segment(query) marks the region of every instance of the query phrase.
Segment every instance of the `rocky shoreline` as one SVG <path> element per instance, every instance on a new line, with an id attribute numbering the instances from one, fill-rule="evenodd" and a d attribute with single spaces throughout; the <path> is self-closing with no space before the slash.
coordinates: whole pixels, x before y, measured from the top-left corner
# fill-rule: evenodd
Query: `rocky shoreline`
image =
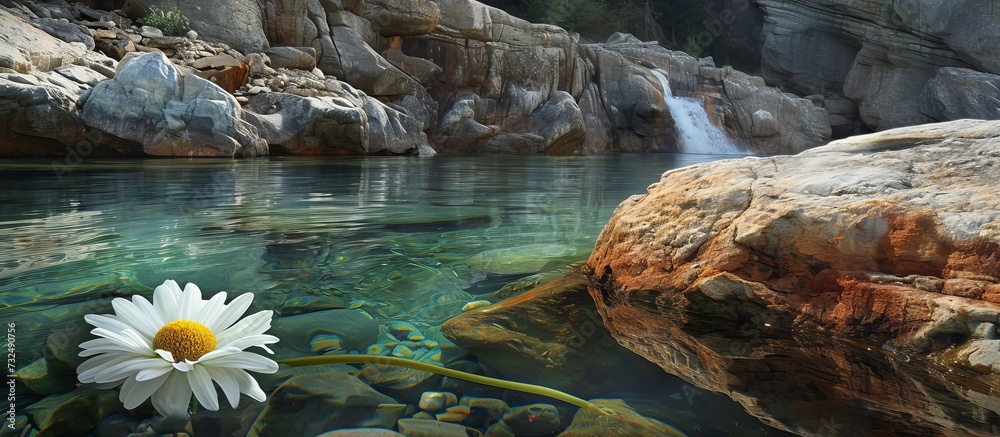
<path id="1" fill-rule="evenodd" d="M 607 43 L 582 43 L 577 36 L 554 26 L 532 24 L 473 1 L 422 1 L 402 6 L 386 1 L 275 4 L 273 10 L 241 10 L 239 1 L 200 6 L 181 2 L 181 12 L 195 30 L 180 36 L 165 36 L 157 28 L 136 25 L 150 7 L 169 8 L 172 2 L 144 2 L 146 8 L 106 11 L 60 2 L 12 3 L 0 8 L 0 119 L 6 127 L 0 135 L 0 156 L 122 155 L 127 156 L 258 156 L 272 154 L 320 155 L 509 153 L 570 155 L 621 152 L 677 152 L 679 148 L 675 124 L 663 101 L 674 95 L 702 101 L 711 120 L 748 154 L 793 153 L 827 143 L 831 133 L 829 114 L 813 102 L 770 88 L 757 78 L 617 33 Z M 129 67 L 131 58 L 150 53 L 158 59 Z M 653 69 L 668 73 L 671 90 L 664 90 Z M 225 12 L 237 14 L 222 24 L 217 16 Z M 234 30 L 235 23 L 251 23 L 250 27 Z"/>

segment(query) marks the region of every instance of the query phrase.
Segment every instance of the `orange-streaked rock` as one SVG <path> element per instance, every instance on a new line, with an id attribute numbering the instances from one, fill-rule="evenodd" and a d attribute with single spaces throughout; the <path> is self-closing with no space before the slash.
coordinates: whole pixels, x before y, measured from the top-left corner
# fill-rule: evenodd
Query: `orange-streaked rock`
<path id="1" fill-rule="evenodd" d="M 696 385 L 729 394 L 755 414 L 779 427 L 802 433 L 898 430 L 903 435 L 958 429 L 970 434 L 989 435 L 1000 408 L 1000 335 L 996 328 L 1000 314 L 1000 195 L 1000 122 L 967 120 L 895 130 L 844 140 L 794 156 L 721 161 L 670 171 L 644 195 L 632 197 L 621 204 L 599 238 L 589 262 L 595 284 L 589 289 L 609 329 L 620 343 Z"/>

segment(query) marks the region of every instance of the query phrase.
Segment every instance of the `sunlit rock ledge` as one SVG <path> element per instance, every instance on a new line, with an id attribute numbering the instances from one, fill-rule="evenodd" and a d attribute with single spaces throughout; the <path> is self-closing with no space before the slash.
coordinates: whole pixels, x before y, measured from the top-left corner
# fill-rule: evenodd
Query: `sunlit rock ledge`
<path id="1" fill-rule="evenodd" d="M 779 428 L 805 434 L 870 435 L 880 430 L 897 435 L 993 435 L 1000 408 L 1000 202 L 1000 121 L 959 120 L 850 138 L 792 156 L 719 161 L 670 171 L 644 195 L 633 196 L 620 205 L 598 239 L 588 263 L 593 275 L 590 291 L 610 331 L 618 342 L 693 384 L 730 395 L 757 416 Z"/>

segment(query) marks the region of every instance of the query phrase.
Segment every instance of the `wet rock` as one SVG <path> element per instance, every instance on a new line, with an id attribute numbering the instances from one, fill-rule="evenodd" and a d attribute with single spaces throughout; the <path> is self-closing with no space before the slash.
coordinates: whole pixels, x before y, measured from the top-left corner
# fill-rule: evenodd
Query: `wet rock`
<path id="1" fill-rule="evenodd" d="M 506 378 L 567 391 L 578 396 L 605 393 L 609 390 L 632 390 L 643 391 L 672 384 L 672 380 L 653 365 L 620 348 L 604 327 L 592 302 L 583 292 L 587 286 L 586 275 L 576 272 L 485 308 L 462 313 L 442 325 L 441 332 L 456 344 L 470 352 L 486 367 Z M 621 372 L 631 376 L 626 380 L 606 378 L 610 374 Z"/>
<path id="2" fill-rule="evenodd" d="M 493 274 L 513 274 L 536 273 L 549 263 L 555 261 L 564 261 L 568 264 L 575 260 L 581 252 L 575 247 L 555 243 L 551 244 L 534 244 L 505 248 L 491 249 L 475 255 L 469 259 L 469 265 L 476 270 Z"/>
<path id="3" fill-rule="evenodd" d="M 76 382 L 75 377 L 64 375 L 61 377 L 54 375 L 48 373 L 45 361 L 44 359 L 39 359 L 17 370 L 17 380 L 26 388 L 37 394 L 44 395 L 50 395 L 63 393 L 67 387 L 73 386 Z"/>
<path id="4" fill-rule="evenodd" d="M 454 394 L 445 392 L 424 392 L 420 397 L 418 403 L 418 407 L 426 411 L 434 411 L 441 410 L 449 406 L 453 405 L 457 402 L 457 398 Z"/>
<path id="5" fill-rule="evenodd" d="M 316 435 L 332 429 L 364 427 L 377 423 L 386 428 L 392 428 L 393 422 L 384 423 L 385 418 L 380 418 L 379 409 L 382 404 L 396 404 L 392 398 L 379 393 L 355 377 L 337 372 L 327 372 L 294 376 L 269 395 L 266 406 L 251 428 L 249 435 L 253 436 L 274 435 Z"/>
<path id="6" fill-rule="evenodd" d="M 314 341 L 317 335 L 334 335 L 342 339 L 343 344 L 342 348 L 347 351 L 357 350 L 362 351 L 370 344 L 375 343 L 379 332 L 378 323 L 356 310 L 342 309 L 334 309 L 287 317 L 283 317 L 274 321 L 271 332 L 283 340 L 274 346 L 276 352 L 285 351 L 302 355 L 309 354 L 311 350 L 310 343 Z"/>
<path id="7" fill-rule="evenodd" d="M 473 424 L 478 427 L 487 427 L 491 424 L 499 422 L 510 409 L 506 402 L 499 399 L 470 396 L 463 396 L 459 404 L 467 407 L 469 412 L 468 414 L 467 423 Z"/>
<path id="8" fill-rule="evenodd" d="M 392 430 L 382 429 L 358 428 L 356 429 L 345 429 L 325 432 L 316 437 L 390 437 L 405 436 Z"/>
<path id="9" fill-rule="evenodd" d="M 999 176 L 996 161 L 998 122 L 966 120 L 901 129 L 843 140 L 795 156 L 756 161 L 751 159 L 719 162 L 669 172 L 645 194 L 625 201 L 601 234 L 589 262 L 595 282 L 590 291 L 609 329 L 620 343 L 694 384 L 715 391 L 727 390 L 756 415 L 800 433 L 803 418 L 820 419 L 808 411 L 825 411 L 845 427 L 837 432 L 871 432 L 872 427 L 896 426 L 901 433 L 922 434 L 945 422 L 984 434 L 984 424 L 966 420 L 961 408 L 977 408 L 996 396 L 979 397 L 1000 382 L 991 364 L 977 360 L 975 373 L 987 384 L 969 392 L 964 389 L 929 395 L 922 381 L 932 364 L 881 366 L 898 359 L 897 354 L 942 361 L 943 354 L 979 347 L 972 335 L 981 323 L 994 323 L 1000 313 L 995 247 L 1000 243 L 1000 209 L 990 188 Z M 777 372 L 786 372 L 792 362 L 807 364 L 798 377 L 767 388 L 757 385 Z M 954 387 L 966 385 L 963 366 L 950 366 L 928 385 L 955 377 Z M 859 390 L 850 387 L 884 368 L 886 384 Z M 816 337 L 842 337 L 866 346 L 857 350 L 833 341 L 810 348 Z M 920 416 L 918 421 L 891 419 L 897 414 Z M 967 354 L 988 360 L 989 354 Z M 807 395 L 801 388 L 815 383 Z M 808 337 L 795 340 L 789 332 Z"/>
<path id="10" fill-rule="evenodd" d="M 569 427 L 558 435 L 569 437 L 596 437 L 608 435 L 644 435 L 671 436 L 678 437 L 686 434 L 673 427 L 653 419 L 642 416 L 624 402 L 620 400 L 610 400 L 601 399 L 590 401 L 601 409 L 585 408 L 578 410 Z"/>
<path id="11" fill-rule="evenodd" d="M 100 389 L 93 387 L 83 387 L 62 395 L 50 396 L 24 409 L 23 414 L 30 418 L 30 429 L 41 435 L 74 435 L 92 429 L 106 417 L 120 412 L 124 410 L 119 400 L 117 391 Z"/>
<path id="12" fill-rule="evenodd" d="M 470 436 L 465 426 L 433 420 L 419 419 L 414 419 L 400 419 L 397 423 L 400 433 L 412 437 L 466 437 Z"/>
<path id="13" fill-rule="evenodd" d="M 359 378 L 381 392 L 407 403 L 418 404 L 424 392 L 437 390 L 440 386 L 442 375 L 411 369 L 405 367 L 377 364 L 366 364 L 362 369 Z"/>
<path id="14" fill-rule="evenodd" d="M 303 296 L 297 296 L 287 299 L 277 311 L 282 317 L 286 317 L 320 311 L 334 309 L 344 309 L 347 305 L 347 301 L 343 297 L 335 296 L 326 296 L 307 295 Z"/>
<path id="15" fill-rule="evenodd" d="M 533 404 L 511 408 L 503 417 L 503 423 L 518 436 L 538 436 L 547 435 L 560 430 L 560 419 L 558 410 L 554 406 L 547 404 Z"/>
<path id="16" fill-rule="evenodd" d="M 240 117 L 242 109 L 232 96 L 211 82 L 193 75 L 183 75 L 158 51 L 124 61 L 113 79 L 98 83 L 82 107 L 81 119 L 85 124 L 111 134 L 140 144 L 142 153 L 157 156 L 259 156 L 267 153 L 267 145 Z"/>

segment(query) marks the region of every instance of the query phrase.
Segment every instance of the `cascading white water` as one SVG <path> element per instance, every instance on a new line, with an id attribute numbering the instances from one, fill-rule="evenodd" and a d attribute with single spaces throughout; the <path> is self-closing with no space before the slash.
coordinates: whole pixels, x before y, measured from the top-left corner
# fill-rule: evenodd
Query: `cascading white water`
<path id="1" fill-rule="evenodd" d="M 673 96 L 670 87 L 667 72 L 660 69 L 653 69 L 653 73 L 658 79 L 663 90 L 664 103 L 674 120 L 680 142 L 681 153 L 720 154 L 747 154 L 733 143 L 720 128 L 711 123 L 703 106 L 698 100 Z"/>

